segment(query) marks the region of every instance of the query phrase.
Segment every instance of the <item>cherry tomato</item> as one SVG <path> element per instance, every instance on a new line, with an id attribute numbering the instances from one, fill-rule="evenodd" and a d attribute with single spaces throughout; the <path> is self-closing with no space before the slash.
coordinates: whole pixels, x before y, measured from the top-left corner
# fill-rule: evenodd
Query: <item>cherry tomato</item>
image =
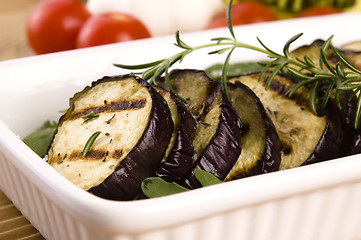
<path id="1" fill-rule="evenodd" d="M 246 2 L 240 2 L 232 5 L 231 12 L 231 18 L 233 26 L 237 25 L 269 21 L 277 20 L 276 15 L 264 4 L 256 2 L 250 2 L 244 1 Z M 208 25 L 207 28 L 208 29 L 212 28 L 225 27 L 227 26 L 226 16 L 224 12 Z"/>
<path id="2" fill-rule="evenodd" d="M 76 38 L 80 29 L 83 24 L 90 16 L 90 14 L 84 4 L 76 0 L 47 0 L 41 2 L 35 6 L 28 19 L 26 29 L 27 27 L 27 34 L 28 42 L 36 54 L 41 54 L 66 50 L 74 49 Z"/>
<path id="3" fill-rule="evenodd" d="M 151 36 L 148 30 L 142 22 L 136 18 L 130 15 L 123 13 L 106 13 L 104 14 L 96 15 L 88 19 L 83 26 L 80 31 L 77 40 L 76 44 L 77 48 L 81 48 L 94 46 L 113 43 L 126 41 L 145 38 L 151 37 Z"/>
<path id="4" fill-rule="evenodd" d="M 331 14 L 339 13 L 342 11 L 340 10 L 335 8 L 329 7 L 312 7 L 314 8 L 309 8 L 301 12 L 298 16 L 299 17 L 304 17 L 315 16 Z"/>

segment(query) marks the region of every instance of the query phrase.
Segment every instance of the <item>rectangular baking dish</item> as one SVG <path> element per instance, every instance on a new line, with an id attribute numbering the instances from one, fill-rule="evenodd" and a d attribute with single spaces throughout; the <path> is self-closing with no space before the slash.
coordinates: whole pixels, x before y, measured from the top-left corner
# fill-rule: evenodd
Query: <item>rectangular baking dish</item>
<path id="1" fill-rule="evenodd" d="M 29 149 L 20 139 L 39 127 L 47 120 L 59 120 L 59 111 L 67 108 L 69 98 L 76 92 L 105 75 L 123 74 L 128 71 L 113 67 L 113 63 L 135 64 L 148 62 L 169 56 L 179 51 L 173 44 L 175 36 L 166 36 L 142 40 L 0 62 L 0 187 L 5 193 L 46 239 L 129 240 L 169 239 L 174 240 L 208 240 L 229 239 L 266 240 L 313 239 L 324 240 L 361 239 L 361 155 L 356 155 L 312 165 L 238 180 L 162 198 L 123 202 L 104 200 L 75 187 Z M 282 51 L 282 47 L 289 38 L 300 32 L 305 33 L 292 47 L 308 44 L 318 38 L 325 39 L 335 34 L 333 42 L 337 46 L 361 39 L 361 15 L 353 13 L 314 18 L 286 20 L 261 24 L 253 24 L 235 28 L 236 38 L 246 43 L 257 44 L 257 35 L 268 46 L 277 51 Z M 222 62 L 226 56 L 208 56 L 205 50 L 185 58 L 182 64 L 174 67 L 202 69 L 212 64 Z M 213 37 L 230 36 L 226 29 L 214 30 L 182 34 L 182 40 L 191 46 L 207 42 Z M 244 61 L 264 58 L 266 56 L 247 50 L 237 50 L 231 61 Z"/>

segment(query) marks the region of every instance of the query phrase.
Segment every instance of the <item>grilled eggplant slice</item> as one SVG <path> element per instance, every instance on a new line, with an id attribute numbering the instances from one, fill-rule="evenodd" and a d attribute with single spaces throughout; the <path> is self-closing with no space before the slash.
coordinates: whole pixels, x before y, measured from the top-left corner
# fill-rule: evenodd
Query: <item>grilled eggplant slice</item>
<path id="1" fill-rule="evenodd" d="M 291 52 L 291 56 L 295 58 L 303 59 L 306 55 L 312 59 L 315 64 L 319 64 L 320 49 L 324 43 L 325 41 L 318 39 L 313 42 L 309 45 L 305 45 L 300 47 L 296 49 Z M 348 61 L 354 65 L 359 68 L 361 68 L 361 42 L 355 42 L 348 44 L 338 49 Z M 332 63 L 337 64 L 338 60 L 336 56 L 332 51 L 333 50 L 328 50 L 326 53 L 326 57 L 328 58 L 330 63 Z"/>
<path id="2" fill-rule="evenodd" d="M 321 116 L 315 115 L 309 108 L 308 102 L 309 90 L 305 87 L 300 88 L 290 99 L 287 95 L 288 90 L 295 84 L 292 80 L 282 75 L 277 75 L 268 90 L 265 90 L 265 84 L 267 80 L 267 75 L 260 81 L 258 81 L 259 73 L 252 74 L 238 77 L 231 80 L 233 82 L 239 81 L 251 88 L 260 99 L 275 126 L 282 145 L 282 151 L 280 169 L 287 169 L 297 167 L 302 165 L 331 159 L 337 157 L 343 137 L 342 120 L 335 106 L 331 104 L 327 107 L 325 115 Z"/>
<path id="3" fill-rule="evenodd" d="M 361 128 L 355 128 L 355 116 L 357 105 L 356 98 L 350 98 L 352 91 L 346 91 L 338 94 L 342 95 L 339 98 L 342 108 L 340 114 L 344 117 L 342 118 L 343 124 L 343 130 L 344 136 L 341 144 L 339 156 L 340 157 L 346 156 L 352 154 L 360 153 L 361 151 L 360 141 L 361 137 Z M 317 65 L 320 54 L 320 48 L 324 44 L 324 40 L 315 40 L 312 44 L 303 46 L 295 50 L 291 53 L 293 57 L 296 57 L 301 59 L 306 55 L 310 57 Z M 361 67 L 361 63 L 360 59 L 361 53 L 361 48 L 359 43 L 355 42 L 355 43 L 348 45 L 343 46 L 339 51 L 355 66 Z M 333 52 L 329 51 L 327 56 L 330 60 L 330 63 L 336 64 L 338 61 Z M 334 96 L 331 95 L 330 101 L 335 101 Z M 293 80 L 297 82 L 297 79 L 293 79 Z M 335 109 L 334 112 L 338 112 Z"/>
<path id="4" fill-rule="evenodd" d="M 340 50 L 342 54 L 346 57 L 347 60 L 359 69 L 361 68 L 361 58 L 360 60 L 361 54 L 361 42 L 354 42 L 343 46 Z"/>
<path id="5" fill-rule="evenodd" d="M 190 188 L 197 188 L 201 186 L 194 174 L 194 169 L 202 169 L 212 174 L 223 181 L 237 160 L 241 152 L 241 138 L 243 129 L 243 125 L 236 111 L 227 99 L 220 85 L 219 86 L 218 91 L 216 91 L 213 102 L 207 114 L 203 119 L 196 135 L 195 144 L 199 148 L 203 150 L 195 162 L 192 169 L 187 175 L 184 180 L 183 186 Z"/>
<path id="6" fill-rule="evenodd" d="M 175 130 L 172 137 L 175 139 L 171 142 L 169 147 L 170 151 L 165 158 L 158 167 L 154 174 L 154 176 L 160 177 L 166 181 L 171 182 L 179 182 L 191 168 L 193 163 L 194 150 L 193 145 L 194 137 L 195 139 L 196 125 L 197 123 L 195 118 L 183 102 L 175 96 L 169 92 L 159 88 L 156 89 L 161 92 L 162 96 L 166 99 L 171 110 L 172 114 L 173 121 L 175 125 Z"/>
<path id="7" fill-rule="evenodd" d="M 358 52 L 361 51 L 361 41 L 353 41 L 355 42 L 350 42 L 343 45 L 341 48 L 343 51 L 354 51 Z"/>
<path id="8" fill-rule="evenodd" d="M 254 92 L 245 85 L 239 82 L 235 82 L 235 84 L 228 83 L 228 89 L 231 103 L 236 110 L 242 121 L 245 130 L 241 138 L 242 147 L 242 151 L 237 161 L 225 180 L 228 181 L 254 175 L 276 171 L 279 169 L 281 158 L 281 144 L 274 125 L 268 116 L 261 102 Z"/>
<path id="9" fill-rule="evenodd" d="M 187 106 L 190 110 L 193 115 L 198 119 L 200 119 L 204 116 L 213 100 L 213 93 L 218 86 L 217 82 L 209 78 L 204 71 L 191 69 L 186 69 L 184 70 L 178 69 L 172 70 L 169 74 L 170 83 L 177 94 L 187 101 Z M 168 88 L 167 84 L 164 78 L 163 78 L 158 81 L 159 85 L 163 87 Z"/>
<path id="10" fill-rule="evenodd" d="M 291 55 L 293 58 L 304 59 L 304 56 L 308 56 L 316 65 L 319 65 L 320 49 L 326 41 L 319 39 L 311 43 L 312 44 L 302 46 L 296 49 L 291 52 Z M 346 45 L 339 49 L 338 49 L 348 61 L 354 65 L 359 68 L 361 67 L 361 44 L 357 43 L 353 43 L 355 44 Z M 335 64 L 339 61 L 338 60 L 336 56 L 330 48 L 326 53 L 326 56 L 331 64 Z"/>
<path id="11" fill-rule="evenodd" d="M 297 58 L 303 60 L 304 58 L 304 56 L 308 56 L 315 64 L 319 64 L 320 48 L 322 47 L 325 42 L 324 40 L 318 39 L 309 44 L 310 45 L 304 45 L 294 50 L 290 53 L 292 57 L 296 59 Z"/>
<path id="12" fill-rule="evenodd" d="M 66 113 L 60 120 L 50 149 L 48 153 L 48 162 L 58 171 L 76 185 L 100 197 L 116 200 L 131 200 L 140 192 L 140 184 L 144 179 L 152 174 L 159 164 L 163 157 L 173 131 L 173 123 L 168 105 L 161 95 L 151 86 L 144 81 L 131 75 L 114 77 L 106 77 L 95 82 L 89 87 L 78 93 L 70 100 L 70 107 Z M 94 131 L 101 131 L 101 135 L 96 139 L 89 152 L 84 157 L 82 153 L 85 142 Z"/>

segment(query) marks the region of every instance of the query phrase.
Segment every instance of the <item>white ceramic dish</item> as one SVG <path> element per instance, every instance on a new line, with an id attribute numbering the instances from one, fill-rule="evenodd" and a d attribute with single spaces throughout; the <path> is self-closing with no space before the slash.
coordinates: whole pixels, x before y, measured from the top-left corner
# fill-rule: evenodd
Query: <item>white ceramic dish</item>
<path id="1" fill-rule="evenodd" d="M 114 62 L 129 63 L 142 63 L 158 59 L 179 51 L 173 44 L 173 36 L 126 43 L 0 62 L 0 187 L 21 211 L 42 234 L 46 239 L 128 240 L 169 239 L 180 240 L 189 239 L 200 240 L 233 239 L 274 239 L 278 240 L 303 239 L 361 239 L 361 156 L 357 155 L 313 165 L 244 179 L 171 196 L 155 199 L 126 202 L 118 202 L 101 199 L 77 188 L 56 172 L 23 144 L 19 137 L 23 137 L 37 128 L 46 120 L 57 120 L 60 115 L 58 111 L 67 108 L 69 97 L 93 81 L 103 76 L 128 72 L 111 66 Z M 293 47 L 310 43 L 317 38 L 326 38 L 334 34 L 334 44 L 339 45 L 361 39 L 361 14 L 348 14 L 325 17 L 283 21 L 272 23 L 250 25 L 236 28 L 237 38 L 248 43 L 256 44 L 256 36 L 260 37 L 267 45 L 277 50 L 281 50 L 284 43 L 292 36 L 303 31 L 304 35 Z M 181 67 L 201 68 L 223 60 L 225 56 L 216 56 L 208 57 L 203 53 L 196 53 L 185 59 Z M 217 36 L 228 36 L 228 30 L 221 30 L 184 34 L 183 39 L 187 44 L 196 45 Z M 239 50 L 234 56 L 234 60 L 248 60 L 265 56 L 246 50 Z"/>

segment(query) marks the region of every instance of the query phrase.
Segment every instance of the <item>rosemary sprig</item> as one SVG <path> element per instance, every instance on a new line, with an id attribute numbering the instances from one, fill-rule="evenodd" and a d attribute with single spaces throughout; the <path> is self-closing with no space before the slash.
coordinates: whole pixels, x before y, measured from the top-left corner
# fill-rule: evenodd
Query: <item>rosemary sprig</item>
<path id="1" fill-rule="evenodd" d="M 124 69 L 139 70 L 143 70 L 139 73 L 146 80 L 153 84 L 157 84 L 157 79 L 164 74 L 166 82 L 170 90 L 178 96 L 170 84 L 168 71 L 175 62 L 182 62 L 187 55 L 200 49 L 219 47 L 217 50 L 210 51 L 209 54 L 221 54 L 228 52 L 227 56 L 223 65 L 221 81 L 225 92 L 228 98 L 227 85 L 227 80 L 229 64 L 231 56 L 236 48 L 244 48 L 263 53 L 271 60 L 264 67 L 258 79 L 263 79 L 266 73 L 271 72 L 267 79 L 266 88 L 269 88 L 275 76 L 280 72 L 288 74 L 300 80 L 288 93 L 290 97 L 297 89 L 305 85 L 311 87 L 309 99 L 312 111 L 317 114 L 318 107 L 324 107 L 330 99 L 334 100 L 341 109 L 340 95 L 342 91 L 354 91 L 353 97 L 357 98 L 358 106 L 355 121 L 355 129 L 359 124 L 361 113 L 361 94 L 357 94 L 361 92 L 361 70 L 351 64 L 332 43 L 333 36 L 329 37 L 320 49 L 320 56 L 317 64 L 309 57 L 305 55 L 303 59 L 293 58 L 290 54 L 290 46 L 304 34 L 300 33 L 292 37 L 285 43 L 282 54 L 276 52 L 268 47 L 257 37 L 258 42 L 261 46 L 259 47 L 247 44 L 237 40 L 234 31 L 230 15 L 231 15 L 232 0 L 228 2 L 226 13 L 228 27 L 231 37 L 221 37 L 211 39 L 209 43 L 196 46 L 192 46 L 181 40 L 179 31 L 176 32 L 175 37 L 176 41 L 175 45 L 183 50 L 170 57 L 148 63 L 137 65 L 113 64 Z M 338 63 L 332 65 L 327 56 L 330 50 L 338 60 Z"/>
<path id="2" fill-rule="evenodd" d="M 93 113 L 95 112 L 92 111 L 86 115 L 82 117 L 84 121 L 83 120 L 83 124 L 91 120 L 99 117 L 99 115 Z"/>
<path id="3" fill-rule="evenodd" d="M 100 131 L 97 131 L 95 132 L 90 136 L 85 145 L 83 149 L 82 154 L 85 158 L 86 156 L 94 143 L 96 139 L 101 133 Z"/>

